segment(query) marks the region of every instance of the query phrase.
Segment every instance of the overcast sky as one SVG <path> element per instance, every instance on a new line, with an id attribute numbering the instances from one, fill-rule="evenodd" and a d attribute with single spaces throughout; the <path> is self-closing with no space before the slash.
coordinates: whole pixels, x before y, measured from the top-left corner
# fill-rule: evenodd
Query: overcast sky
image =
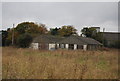
<path id="1" fill-rule="evenodd" d="M 107 31 L 112 32 L 110 31 L 117 32 L 118 30 L 118 3 L 116 2 L 3 2 L 2 5 L 2 29 L 7 29 L 8 27 L 12 27 L 13 22 L 16 26 L 19 23 L 26 21 L 30 21 L 39 23 L 46 24 L 46 25 L 48 29 L 52 27 L 60 27 L 64 25 L 72 25 L 80 32 L 81 29 L 85 26 L 101 26 L 101 32 L 104 27 L 106 32 Z"/>

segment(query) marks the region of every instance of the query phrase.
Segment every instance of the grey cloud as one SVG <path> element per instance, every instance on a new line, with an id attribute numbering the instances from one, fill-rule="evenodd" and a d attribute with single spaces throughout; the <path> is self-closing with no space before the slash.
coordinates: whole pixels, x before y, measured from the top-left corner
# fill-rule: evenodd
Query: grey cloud
<path id="1" fill-rule="evenodd" d="M 83 28 L 83 26 L 101 26 L 101 28 L 106 28 L 106 31 L 118 31 L 117 21 L 118 15 L 118 7 L 117 2 L 37 2 L 4 2 L 2 6 L 3 11 L 1 12 L 3 13 L 2 17 L 3 25 L 3 29 L 6 29 L 7 27 L 11 27 L 13 23 L 17 24 L 23 21 L 32 21 L 40 23 L 46 24 L 48 28 L 53 27 L 59 27 L 63 25 L 73 25 L 80 31 L 81 28 Z"/>
<path id="2" fill-rule="evenodd" d="M 2 26 L 2 12 L 0 12 L 0 29 Z M 2 11 L 2 3 L 0 1 L 0 11 Z"/>

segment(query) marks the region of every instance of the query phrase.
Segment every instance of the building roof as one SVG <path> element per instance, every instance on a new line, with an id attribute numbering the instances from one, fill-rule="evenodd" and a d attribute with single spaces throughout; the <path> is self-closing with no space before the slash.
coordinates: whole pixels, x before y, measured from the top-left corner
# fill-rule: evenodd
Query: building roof
<path id="1" fill-rule="evenodd" d="M 88 44 L 96 44 L 101 45 L 103 44 L 99 42 L 94 39 L 86 37 L 80 37 L 78 38 Z"/>
<path id="2" fill-rule="evenodd" d="M 33 40 L 33 43 L 56 43 L 62 40 L 63 38 L 64 37 L 60 37 L 49 35 L 41 35 L 37 37 Z"/>
<path id="3" fill-rule="evenodd" d="M 33 40 L 33 43 L 54 43 L 67 44 L 76 44 L 81 45 L 94 44 L 103 45 L 101 43 L 91 38 L 84 37 L 76 36 L 73 35 L 69 37 L 64 38 L 66 37 L 61 37 L 49 35 L 41 35 L 37 37 Z"/>
<path id="4" fill-rule="evenodd" d="M 60 43 L 74 44 L 83 45 L 89 44 L 93 44 L 102 45 L 101 43 L 91 38 L 85 37 L 75 36 L 71 36 L 69 37 L 68 37 L 59 42 Z"/>
<path id="5" fill-rule="evenodd" d="M 106 40 L 113 41 L 118 41 L 118 36 L 119 38 L 120 34 L 119 32 L 105 32 L 104 31 L 103 36 Z"/>
<path id="6" fill-rule="evenodd" d="M 59 43 L 68 44 L 76 44 L 80 45 L 84 45 L 88 44 L 84 42 L 79 39 L 78 36 L 72 36 L 68 37 L 59 42 Z"/>

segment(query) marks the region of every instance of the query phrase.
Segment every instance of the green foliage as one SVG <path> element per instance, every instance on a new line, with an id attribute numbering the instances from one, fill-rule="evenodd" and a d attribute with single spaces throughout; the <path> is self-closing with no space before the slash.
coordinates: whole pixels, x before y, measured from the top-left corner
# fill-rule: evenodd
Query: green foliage
<path id="1" fill-rule="evenodd" d="M 12 41 L 12 40 L 13 30 L 14 32 L 14 45 L 16 45 L 17 38 L 18 38 L 20 34 L 15 30 L 15 27 L 14 29 L 12 28 L 7 31 L 8 33 L 8 35 L 6 39 L 6 44 L 7 46 L 11 45 Z"/>
<path id="2" fill-rule="evenodd" d="M 31 35 L 27 34 L 23 34 L 19 36 L 17 40 L 17 44 L 19 48 L 20 47 L 24 48 L 29 47 L 30 43 L 32 42 L 32 38 Z"/>
<path id="3" fill-rule="evenodd" d="M 114 43 L 109 45 L 109 47 L 116 48 L 120 49 L 120 41 L 118 40 L 119 41 L 114 41 Z"/>
<path id="4" fill-rule="evenodd" d="M 115 47 L 118 48 L 120 48 L 120 41 L 116 41 L 115 43 Z"/>
<path id="5" fill-rule="evenodd" d="M 31 35 L 36 34 L 45 34 L 47 31 L 46 26 L 43 24 L 39 24 L 39 25 L 32 22 L 25 22 L 18 24 L 16 28 L 15 27 L 16 30 L 19 34 L 30 33 Z"/>
<path id="6" fill-rule="evenodd" d="M 66 37 L 74 34 L 78 35 L 77 34 L 76 30 L 77 31 L 73 26 L 67 25 L 69 26 L 62 26 L 62 27 L 59 31 L 59 35 L 61 36 L 65 36 Z"/>
<path id="7" fill-rule="evenodd" d="M 2 30 L 2 46 L 3 46 L 7 45 L 5 44 L 7 36 L 8 36 L 8 32 L 4 30 Z"/>
<path id="8" fill-rule="evenodd" d="M 106 47 L 108 47 L 108 41 L 105 39 L 103 39 L 103 45 Z"/>
<path id="9" fill-rule="evenodd" d="M 50 31 L 49 31 L 51 35 L 59 35 L 59 32 L 60 28 L 56 28 L 58 27 L 54 28 L 50 28 Z"/>
<path id="10" fill-rule="evenodd" d="M 14 45 L 17 45 L 17 39 L 19 39 L 20 35 L 27 33 L 29 33 L 30 36 L 34 37 L 38 36 L 42 34 L 46 34 L 47 32 L 46 26 L 43 24 L 37 24 L 33 22 L 23 22 L 19 24 L 14 28 L 10 28 L 12 29 L 8 28 L 7 31 L 4 31 L 2 36 L 3 40 L 2 39 L 3 43 L 3 46 L 6 45 L 8 46 L 11 45 L 12 41 L 12 36 L 14 32 Z"/>
<path id="11" fill-rule="evenodd" d="M 93 38 L 102 43 L 103 41 L 103 33 L 101 32 L 100 32 L 96 33 L 96 34 Z M 105 39 L 104 40 L 105 42 Z"/>
<path id="12" fill-rule="evenodd" d="M 104 59 L 99 61 L 98 62 L 96 65 L 97 68 L 104 70 L 105 69 L 106 70 L 108 66 L 108 64 Z"/>
<path id="13" fill-rule="evenodd" d="M 97 33 L 96 29 L 94 28 L 90 28 L 86 27 L 81 30 L 82 34 L 86 36 L 87 37 L 89 37 L 94 38 Z"/>
<path id="14" fill-rule="evenodd" d="M 94 39 L 102 43 L 103 43 L 103 33 L 101 32 L 96 32 L 98 31 L 94 28 L 90 27 L 91 28 L 86 27 L 81 30 L 82 34 L 86 36 L 87 37 L 93 38 Z"/>
<path id="15" fill-rule="evenodd" d="M 11 40 L 7 39 L 5 41 L 5 46 L 10 46 L 12 42 Z"/>

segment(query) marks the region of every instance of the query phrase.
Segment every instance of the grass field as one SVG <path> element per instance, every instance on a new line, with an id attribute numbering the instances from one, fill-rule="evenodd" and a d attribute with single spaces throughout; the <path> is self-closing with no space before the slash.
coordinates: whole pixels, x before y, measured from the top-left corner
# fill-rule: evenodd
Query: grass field
<path id="1" fill-rule="evenodd" d="M 110 49 L 106 51 L 89 51 L 75 50 L 77 51 L 69 50 L 64 50 L 48 51 L 40 50 L 24 49 L 20 49 L 9 47 L 3 47 L 2 50 L 2 75 L 3 79 L 117 79 L 118 77 L 118 50 L 114 49 Z"/>

